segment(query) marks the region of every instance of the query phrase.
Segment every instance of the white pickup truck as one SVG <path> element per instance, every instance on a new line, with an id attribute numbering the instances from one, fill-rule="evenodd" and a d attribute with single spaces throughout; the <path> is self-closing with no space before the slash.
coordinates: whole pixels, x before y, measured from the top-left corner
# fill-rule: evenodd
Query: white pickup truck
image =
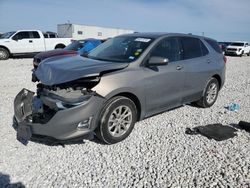
<path id="1" fill-rule="evenodd" d="M 24 54 L 34 54 L 39 52 L 51 50 L 59 48 L 63 48 L 69 44 L 71 43 L 71 38 L 46 38 L 49 36 L 44 33 L 38 30 L 17 30 L 19 31 L 8 32 L 3 34 L 0 38 L 0 60 L 5 60 L 12 56 Z"/>
<path id="2" fill-rule="evenodd" d="M 228 46 L 227 47 L 225 51 L 225 55 L 234 55 L 241 56 L 245 54 L 247 54 L 249 57 L 250 53 L 250 47 L 248 42 L 234 42 L 232 43 Z"/>

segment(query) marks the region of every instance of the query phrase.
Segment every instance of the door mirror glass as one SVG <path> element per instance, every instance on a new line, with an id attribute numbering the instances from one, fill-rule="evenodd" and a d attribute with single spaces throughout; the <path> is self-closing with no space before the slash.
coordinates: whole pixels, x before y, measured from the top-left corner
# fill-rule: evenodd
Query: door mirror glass
<path id="1" fill-rule="evenodd" d="M 11 38 L 16 41 L 17 41 L 21 39 L 20 37 L 21 36 L 17 34 Z"/>
<path id="2" fill-rule="evenodd" d="M 164 57 L 154 56 L 153 56 L 149 58 L 148 63 L 147 65 L 150 66 L 158 66 L 167 65 L 169 61 L 169 59 Z"/>

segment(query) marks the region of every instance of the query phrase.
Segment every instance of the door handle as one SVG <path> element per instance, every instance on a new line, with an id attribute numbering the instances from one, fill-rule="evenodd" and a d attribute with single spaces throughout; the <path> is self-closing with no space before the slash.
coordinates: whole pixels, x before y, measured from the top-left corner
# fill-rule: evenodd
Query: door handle
<path id="1" fill-rule="evenodd" d="M 210 64 L 211 63 L 210 59 L 207 59 L 207 63 Z"/>
<path id="2" fill-rule="evenodd" d="M 181 66 L 178 66 L 177 65 L 176 70 L 180 70 L 184 67 Z"/>
<path id="3" fill-rule="evenodd" d="M 33 41 L 34 40 L 29 40 L 29 43 L 32 43 Z"/>

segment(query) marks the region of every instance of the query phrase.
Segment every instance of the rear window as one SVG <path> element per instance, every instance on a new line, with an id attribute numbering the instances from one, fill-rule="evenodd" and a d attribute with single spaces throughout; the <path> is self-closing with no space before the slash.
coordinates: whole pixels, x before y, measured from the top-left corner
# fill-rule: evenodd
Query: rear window
<path id="1" fill-rule="evenodd" d="M 216 52 L 221 53 L 222 53 L 221 48 L 219 46 L 218 42 L 214 40 L 209 39 L 205 39 L 205 40 Z"/>
<path id="2" fill-rule="evenodd" d="M 31 32 L 32 39 L 33 38 L 40 38 L 40 36 L 38 32 L 34 31 L 35 32 Z"/>
<path id="3" fill-rule="evenodd" d="M 231 43 L 231 46 L 244 46 L 244 43 L 240 43 L 236 42 L 235 43 Z"/>
<path id="4" fill-rule="evenodd" d="M 204 53 L 209 53 L 205 51 L 207 50 L 205 49 L 204 48 L 204 52 L 203 51 L 201 47 L 201 42 L 200 40 L 196 38 L 186 37 L 182 37 L 181 40 L 182 47 L 184 52 L 183 53 L 183 59 L 189 59 L 203 56 L 203 52 Z"/>
<path id="5" fill-rule="evenodd" d="M 208 54 L 209 52 L 207 48 L 203 43 L 204 42 L 200 41 L 200 45 L 202 52 L 203 57 L 204 56 Z"/>

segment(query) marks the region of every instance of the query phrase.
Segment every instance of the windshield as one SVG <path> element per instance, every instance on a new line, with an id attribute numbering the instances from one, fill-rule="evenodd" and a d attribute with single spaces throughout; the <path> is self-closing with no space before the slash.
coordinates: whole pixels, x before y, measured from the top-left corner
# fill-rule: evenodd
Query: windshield
<path id="1" fill-rule="evenodd" d="M 64 49 L 69 50 L 77 51 L 81 49 L 82 48 L 83 48 L 85 41 L 75 41 L 73 42 L 64 48 Z"/>
<path id="2" fill-rule="evenodd" d="M 8 32 L 1 35 L 3 36 L 0 36 L 0 39 L 7 39 L 11 37 L 15 32 L 16 34 L 16 31 L 11 31 L 13 32 Z"/>
<path id="3" fill-rule="evenodd" d="M 139 58 L 140 56 L 148 46 L 152 43 L 153 39 L 151 38 L 146 38 L 127 36 L 120 36 L 122 37 L 117 37 L 110 39 L 104 43 L 100 45 L 89 53 L 88 58 L 107 61 L 124 62 L 131 62 Z"/>
<path id="4" fill-rule="evenodd" d="M 232 43 L 231 46 L 244 46 L 244 43 Z"/>

